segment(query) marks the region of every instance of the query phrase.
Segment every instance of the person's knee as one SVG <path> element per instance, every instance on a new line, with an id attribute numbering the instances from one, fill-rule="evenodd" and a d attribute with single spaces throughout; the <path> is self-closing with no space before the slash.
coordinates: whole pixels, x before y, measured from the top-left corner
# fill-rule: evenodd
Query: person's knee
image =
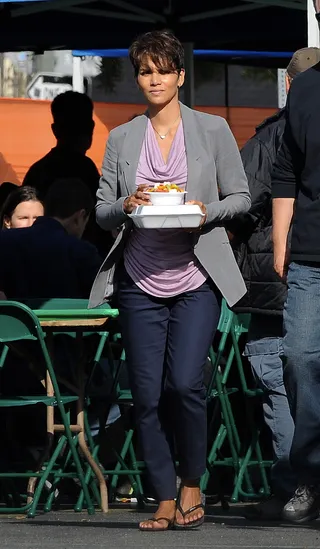
<path id="1" fill-rule="evenodd" d="M 201 398 L 205 398 L 205 389 L 203 384 L 201 381 L 193 382 L 188 379 L 182 377 L 171 380 L 167 387 L 170 393 L 181 400 L 188 398 L 192 398 L 196 396 Z"/>
<path id="2" fill-rule="evenodd" d="M 159 391 L 155 387 L 151 385 L 136 387 L 132 386 L 132 394 L 134 402 L 135 407 L 139 414 L 147 414 L 154 410 L 158 408 L 160 397 Z"/>

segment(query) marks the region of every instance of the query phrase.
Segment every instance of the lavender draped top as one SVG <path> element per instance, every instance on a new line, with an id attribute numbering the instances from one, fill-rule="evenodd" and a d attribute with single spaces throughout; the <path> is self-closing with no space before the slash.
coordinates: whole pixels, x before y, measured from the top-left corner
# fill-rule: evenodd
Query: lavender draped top
<path id="1" fill-rule="evenodd" d="M 209 276 L 193 254 L 192 235 L 180 229 L 140 229 L 134 228 L 128 241 L 124 254 L 124 264 L 129 275 L 140 289 L 153 296 L 168 298 L 200 287 Z M 187 164 L 182 120 L 180 123 L 170 149 L 169 156 L 165 164 L 149 118 L 136 174 L 136 184 L 153 184 L 161 182 L 171 182 L 185 188 L 187 180 Z"/>

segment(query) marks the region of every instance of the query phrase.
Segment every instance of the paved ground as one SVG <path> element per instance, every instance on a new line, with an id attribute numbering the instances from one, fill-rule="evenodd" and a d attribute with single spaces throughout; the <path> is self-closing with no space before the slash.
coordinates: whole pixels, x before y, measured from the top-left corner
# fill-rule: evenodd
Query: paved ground
<path id="1" fill-rule="evenodd" d="M 21 516 L 0 516 L 0 549 L 104 549 L 141 548 L 156 549 L 165 547 L 169 549 L 191 548 L 206 549 L 264 549 L 268 548 L 287 549 L 303 549 L 320 547 L 320 521 L 316 521 L 305 527 L 295 527 L 283 524 L 258 524 L 247 521 L 241 517 L 242 508 L 234 505 L 229 512 L 222 511 L 219 506 L 209 508 L 205 525 L 197 531 L 160 533 L 156 534 L 142 533 L 137 530 L 137 522 L 152 510 L 146 512 L 131 510 L 112 510 L 105 516 L 99 513 L 89 518 L 86 513 L 76 514 L 72 511 L 54 512 L 47 515 L 41 515 L 31 521 Z"/>

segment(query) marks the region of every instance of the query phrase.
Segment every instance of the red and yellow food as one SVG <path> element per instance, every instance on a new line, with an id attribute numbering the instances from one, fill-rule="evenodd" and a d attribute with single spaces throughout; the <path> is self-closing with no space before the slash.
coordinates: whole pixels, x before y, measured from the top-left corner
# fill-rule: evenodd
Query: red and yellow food
<path id="1" fill-rule="evenodd" d="M 180 192 L 178 193 L 184 192 L 183 189 L 179 188 L 176 184 L 170 183 L 164 183 L 162 184 L 158 184 L 153 187 L 154 188 L 149 188 L 147 192 L 167 193 L 172 192 Z"/>

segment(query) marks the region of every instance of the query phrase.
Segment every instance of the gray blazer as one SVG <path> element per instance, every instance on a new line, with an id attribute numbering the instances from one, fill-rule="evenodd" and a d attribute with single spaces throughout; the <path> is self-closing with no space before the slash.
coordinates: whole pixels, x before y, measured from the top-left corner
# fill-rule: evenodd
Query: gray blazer
<path id="1" fill-rule="evenodd" d="M 187 159 L 188 178 L 187 182 L 188 200 L 199 200 L 207 206 L 207 220 L 201 232 L 194 234 L 194 253 L 221 292 L 230 306 L 234 305 L 247 291 L 232 251 L 223 223 L 237 215 L 249 210 L 251 202 L 247 181 L 236 142 L 226 121 L 220 117 L 198 112 L 180 104 L 183 124 Z M 105 230 L 120 229 L 118 237 L 100 269 L 91 291 L 89 307 L 95 307 L 108 300 L 115 292 L 114 275 L 116 266 L 122 255 L 127 238 L 132 229 L 132 223 L 123 210 L 123 203 L 126 197 L 136 191 L 136 173 L 147 124 L 147 115 L 141 115 L 129 122 L 114 129 L 110 133 L 103 162 L 102 175 L 97 193 L 96 218 L 99 225 Z"/>

